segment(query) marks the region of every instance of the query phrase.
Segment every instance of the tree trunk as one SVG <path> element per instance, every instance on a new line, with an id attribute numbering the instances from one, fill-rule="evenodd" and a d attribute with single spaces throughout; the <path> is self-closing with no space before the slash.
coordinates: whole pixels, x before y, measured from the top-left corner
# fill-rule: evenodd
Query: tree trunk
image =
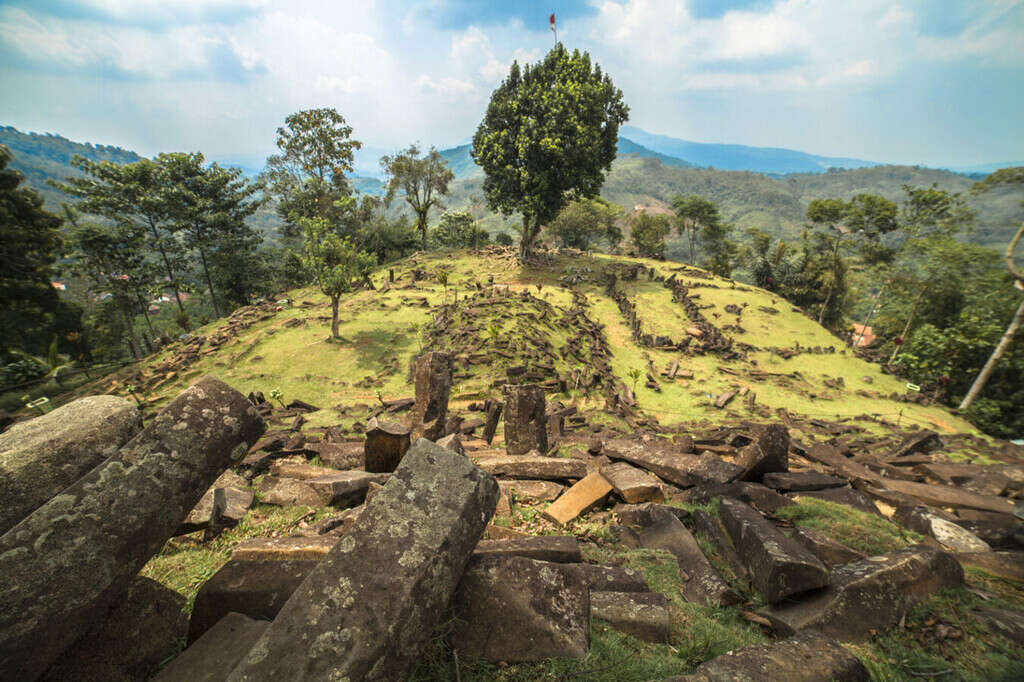
<path id="1" fill-rule="evenodd" d="M 524 215 L 523 220 L 523 228 L 520 241 L 519 258 L 521 262 L 525 262 L 530 252 L 532 238 L 531 237 L 531 229 L 529 216 Z"/>
<path id="2" fill-rule="evenodd" d="M 212 279 L 209 272 L 204 250 L 200 248 L 199 250 L 206 280 L 207 282 L 212 304 L 217 317 L 221 316 L 220 308 L 218 306 L 212 283 Z"/>
<path id="3" fill-rule="evenodd" d="M 175 294 L 175 298 L 180 312 L 184 312 L 179 290 L 168 256 L 160 241 L 158 231 L 154 223 L 150 219 L 149 223 L 157 248 L 160 253 L 165 266 L 170 283 Z"/>
<path id="4" fill-rule="evenodd" d="M 122 305 L 122 313 L 126 324 L 126 328 L 131 356 L 136 360 L 140 359 L 140 356 L 137 343 L 135 336 L 132 317 L 129 310 L 129 306 L 125 305 Z"/>
<path id="5" fill-rule="evenodd" d="M 837 278 L 838 257 L 841 235 L 837 234 L 836 243 L 833 256 L 833 278 L 830 284 L 826 298 L 819 314 L 818 323 L 822 324 L 825 312 L 833 294 Z"/>
<path id="6" fill-rule="evenodd" d="M 427 216 L 426 211 L 418 215 L 419 228 L 421 233 L 421 248 L 424 252 L 427 251 Z"/>
<path id="7" fill-rule="evenodd" d="M 889 365 L 893 362 L 897 356 L 903 344 L 906 343 L 908 334 L 918 306 L 928 286 L 927 282 L 921 290 L 914 302 L 910 313 L 901 337 L 902 342 L 901 345 L 897 345 L 889 360 Z"/>
<path id="8" fill-rule="evenodd" d="M 892 280 L 887 280 L 876 296 L 873 302 L 865 321 L 863 322 L 861 331 L 857 338 L 853 344 L 853 349 L 857 348 L 865 333 L 867 326 L 875 313 L 879 302 L 885 290 Z"/>
<path id="9" fill-rule="evenodd" d="M 338 317 L 340 296 L 332 296 L 331 299 L 332 314 L 331 331 L 332 338 L 339 338 L 339 330 L 338 332 L 339 322 Z"/>
<path id="10" fill-rule="evenodd" d="M 696 265 L 695 258 L 696 225 L 692 225 L 687 229 L 690 257 L 690 265 Z"/>

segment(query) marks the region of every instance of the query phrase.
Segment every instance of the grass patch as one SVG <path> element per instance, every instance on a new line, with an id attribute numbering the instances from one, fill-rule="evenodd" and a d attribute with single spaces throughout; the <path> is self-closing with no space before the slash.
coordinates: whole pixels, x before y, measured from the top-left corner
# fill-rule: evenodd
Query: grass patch
<path id="1" fill-rule="evenodd" d="M 881 517 L 841 504 L 809 497 L 796 497 L 796 504 L 778 510 L 775 516 L 792 522 L 798 526 L 818 531 L 851 548 L 869 555 L 882 554 L 924 540 L 920 534 L 902 528 Z"/>

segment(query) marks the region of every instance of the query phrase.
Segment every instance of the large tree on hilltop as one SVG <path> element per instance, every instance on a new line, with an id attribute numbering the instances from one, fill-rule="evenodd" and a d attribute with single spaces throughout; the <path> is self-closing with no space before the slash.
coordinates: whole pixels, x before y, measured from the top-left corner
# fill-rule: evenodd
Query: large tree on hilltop
<path id="1" fill-rule="evenodd" d="M 432 147 L 428 153 L 422 155 L 417 145 L 413 144 L 409 148 L 391 156 L 383 156 L 380 162 L 387 177 L 387 193 L 386 200 L 388 204 L 399 190 L 403 191 L 405 200 L 415 213 L 423 251 L 427 249 L 427 224 L 429 211 L 433 208 L 444 209 L 441 198 L 448 194 L 448 185 L 454 178 L 454 174 L 438 151 Z"/>
<path id="2" fill-rule="evenodd" d="M 486 113 L 473 138 L 472 156 L 486 174 L 483 189 L 490 207 L 506 215 L 518 210 L 524 216 L 519 256 L 527 257 L 542 226 L 555 218 L 570 197 L 596 197 L 617 152 L 618 129 L 628 118 L 628 106 L 622 102 L 622 93 L 591 59 L 588 53 L 568 52 L 559 42 L 539 63 L 521 68 L 514 62 L 507 77 L 493 93 Z"/>
<path id="3" fill-rule="evenodd" d="M 323 217 L 335 231 L 340 227 L 343 215 L 351 207 L 343 200 L 350 196 L 350 188 L 345 173 L 353 171 L 354 151 L 363 147 L 361 142 L 351 139 L 352 129 L 334 108 L 319 108 L 296 112 L 288 116 L 283 127 L 278 128 L 276 144 L 280 152 L 268 157 L 265 169 L 261 176 L 269 191 L 278 201 L 277 211 L 286 222 L 285 236 L 299 236 L 303 230 L 297 218 Z"/>

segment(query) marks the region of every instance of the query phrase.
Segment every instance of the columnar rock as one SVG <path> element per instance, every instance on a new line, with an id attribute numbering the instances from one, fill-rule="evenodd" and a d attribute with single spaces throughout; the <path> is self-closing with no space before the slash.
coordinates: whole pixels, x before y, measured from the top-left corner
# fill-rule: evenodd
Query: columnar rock
<path id="1" fill-rule="evenodd" d="M 568 489 L 544 510 L 543 516 L 548 519 L 560 524 L 565 524 L 599 505 L 613 489 L 611 484 L 599 473 L 595 472 L 589 474 Z"/>
<path id="2" fill-rule="evenodd" d="M 737 463 L 744 468 L 744 480 L 759 481 L 764 474 L 788 471 L 788 451 L 790 443 L 790 437 L 787 428 L 780 424 L 769 424 L 767 425 L 755 425 L 753 432 L 755 437 L 753 442 L 741 449 L 737 458 Z"/>
<path id="3" fill-rule="evenodd" d="M 499 401 L 489 399 L 485 401 L 484 410 L 486 418 L 483 437 L 488 444 L 492 443 L 503 408 L 503 404 Z"/>
<path id="4" fill-rule="evenodd" d="M 496 505 L 499 491 L 496 481 L 465 458 L 421 439 L 414 444 L 386 484 L 348 531 L 289 599 L 265 633 L 231 675 L 229 680 L 312 679 L 390 680 L 405 679 L 443 613 Z"/>
<path id="5" fill-rule="evenodd" d="M 558 480 L 581 479 L 587 475 L 587 466 L 583 460 L 557 457 L 529 456 L 498 456 L 478 459 L 478 465 L 487 472 L 497 476 L 503 476 L 509 478 Z"/>
<path id="6" fill-rule="evenodd" d="M 270 623 L 266 621 L 253 619 L 240 613 L 231 612 L 224 616 L 200 638 L 174 659 L 154 678 L 154 682 L 222 682 L 262 635 Z"/>
<path id="7" fill-rule="evenodd" d="M 395 470 L 410 447 L 410 428 L 398 423 L 371 419 L 367 426 L 365 446 L 365 468 L 366 472 L 383 473 L 389 473 Z"/>
<path id="8" fill-rule="evenodd" d="M 661 438 L 653 438 L 648 441 L 631 438 L 612 439 L 604 444 L 603 453 L 613 459 L 624 460 L 647 470 L 665 480 L 682 487 L 687 487 L 710 482 L 725 483 L 733 480 L 743 473 L 743 468 L 737 465 L 708 454 L 699 457 L 685 452 L 686 445 L 678 445 Z"/>
<path id="9" fill-rule="evenodd" d="M 722 498 L 719 507 L 721 521 L 749 572 L 755 585 L 769 603 L 774 603 L 794 594 L 822 587 L 829 583 L 829 573 L 820 560 L 796 541 L 786 536 L 758 512 L 742 502 L 728 498 Z"/>
<path id="10" fill-rule="evenodd" d="M 450 391 L 452 382 L 452 358 L 450 354 L 439 352 L 429 352 L 417 358 L 415 368 L 415 403 L 413 411 L 413 422 L 415 430 L 428 440 L 436 440 L 444 435 Z"/>
<path id="11" fill-rule="evenodd" d="M 502 556 L 520 556 L 536 560 L 557 563 L 578 563 L 582 561 L 581 549 L 575 536 L 569 535 L 559 536 L 551 535 L 529 536 L 521 538 L 508 540 L 481 540 L 473 552 L 475 558 Z"/>
<path id="12" fill-rule="evenodd" d="M 557 657 L 583 657 L 587 652 L 589 641 L 589 589 L 580 574 L 566 566 L 514 556 L 474 559 L 463 576 L 453 602 L 456 625 L 451 638 L 453 648 L 467 658 L 483 657 L 491 661 L 528 662 Z"/>
<path id="13" fill-rule="evenodd" d="M 907 611 L 939 590 L 955 587 L 963 583 L 965 573 L 952 554 L 926 545 L 913 545 L 889 553 L 850 563 L 833 570 L 828 588 L 802 601 L 766 607 L 758 612 L 770 619 L 776 631 L 787 634 L 806 629 L 812 629 L 841 641 L 858 641 L 868 638 L 872 633 L 897 623 Z"/>
<path id="14" fill-rule="evenodd" d="M 508 455 L 523 455 L 534 449 L 544 454 L 547 450 L 547 418 L 545 412 L 545 396 L 543 387 L 535 384 L 525 384 L 521 385 L 507 384 L 503 387 L 504 395 L 505 445 Z"/>
<path id="15" fill-rule="evenodd" d="M 628 504 L 635 504 L 647 502 L 664 502 L 664 495 L 660 483 L 656 477 L 645 471 L 632 466 L 626 462 L 620 461 L 601 466 L 600 473 L 612 486 L 617 494 Z"/>
<path id="16" fill-rule="evenodd" d="M 113 396 L 102 395 L 81 398 L 39 417 L 15 424 L 0 435 L 0 532 L 4 533 L 20 521 L 113 454 L 142 428 L 141 415 L 133 402 Z"/>
<path id="17" fill-rule="evenodd" d="M 123 593 L 130 581 L 176 530 L 214 480 L 231 464 L 240 460 L 265 428 L 261 419 L 245 397 L 214 377 L 204 377 L 165 407 L 150 424 L 116 454 L 46 503 L 0 538 L 0 679 L 34 679 Z"/>
<path id="18" fill-rule="evenodd" d="M 592 591 L 591 596 L 591 617 L 606 621 L 616 629 L 644 641 L 659 643 L 668 643 L 670 638 L 671 624 L 667 598 L 663 594 L 655 592 L 614 592 Z"/>

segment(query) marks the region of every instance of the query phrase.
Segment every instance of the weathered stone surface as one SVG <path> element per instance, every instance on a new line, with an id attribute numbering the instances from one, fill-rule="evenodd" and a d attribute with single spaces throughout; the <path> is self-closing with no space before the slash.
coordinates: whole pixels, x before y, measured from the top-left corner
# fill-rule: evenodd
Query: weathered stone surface
<path id="1" fill-rule="evenodd" d="M 687 601 L 710 606 L 724 606 L 736 603 L 741 599 L 723 580 L 705 556 L 696 540 L 687 528 L 673 515 L 662 512 L 654 516 L 652 523 L 640 532 L 640 542 L 644 548 L 666 550 L 674 556 L 684 576 L 684 580 L 682 592 Z"/>
<path id="2" fill-rule="evenodd" d="M 671 627 L 667 598 L 663 594 L 650 592 L 629 592 L 591 591 L 590 596 L 591 617 L 606 621 L 615 629 L 644 641 L 659 643 L 669 643 Z"/>
<path id="3" fill-rule="evenodd" d="M 376 473 L 389 473 L 394 471 L 410 447 L 410 429 L 402 424 L 371 419 L 367 426 L 365 448 L 365 471 Z"/>
<path id="4" fill-rule="evenodd" d="M 228 678 L 233 681 L 279 679 L 300 680 L 341 679 L 380 680 L 405 679 L 452 596 L 472 552 L 494 510 L 499 492 L 496 482 L 465 458 L 421 438 L 413 445 L 387 483 L 348 531 L 289 599 L 266 632 Z"/>
<path id="5" fill-rule="evenodd" d="M 102 395 L 81 398 L 41 416 L 15 424 L 0 436 L 0 536 L 32 512 L 112 455 L 142 428 L 141 416 L 134 402 L 113 396 Z"/>
<path id="6" fill-rule="evenodd" d="M 262 503 L 281 506 L 293 506 L 297 505 L 318 507 L 325 505 L 318 493 L 309 485 L 307 481 L 289 478 L 279 478 L 268 474 L 259 483 L 256 489 L 260 492 Z"/>
<path id="7" fill-rule="evenodd" d="M 542 479 L 560 481 L 572 479 L 583 479 L 587 474 L 586 462 L 577 459 L 554 457 L 530 456 L 507 456 L 505 457 L 488 457 L 477 460 L 479 467 L 492 475 L 523 479 Z"/>
<path id="8" fill-rule="evenodd" d="M 910 529 L 930 536 L 944 546 L 955 552 L 981 552 L 991 550 L 990 546 L 970 531 L 956 523 L 956 517 L 939 510 L 934 510 L 925 506 L 905 506 L 897 508 L 893 516 L 893 520 Z"/>
<path id="9" fill-rule="evenodd" d="M 459 435 L 453 433 L 438 439 L 435 443 L 439 446 L 448 449 L 461 455 L 465 455 L 465 449 Z"/>
<path id="10" fill-rule="evenodd" d="M 545 412 L 545 396 L 543 387 L 533 384 L 525 384 L 519 385 L 507 384 L 503 386 L 504 400 L 505 446 L 509 455 L 523 455 L 534 449 L 542 453 L 547 452 L 547 418 Z"/>
<path id="11" fill-rule="evenodd" d="M 245 397 L 219 380 L 205 376 L 166 406 L 151 423 L 113 456 L 31 514 L 0 538 L 0 669 L 17 678 L 32 680 L 50 666 L 81 632 L 116 600 L 149 558 L 161 548 L 212 483 L 229 465 L 240 460 L 263 431 L 263 422 Z"/>
<path id="12" fill-rule="evenodd" d="M 670 678 L 664 682 L 762 682 L 766 680 L 783 680 L 787 682 L 868 682 L 870 675 L 859 659 L 836 642 L 816 633 L 800 633 L 791 638 L 767 644 L 752 645 L 719 656 L 701 665 L 690 676 Z"/>
<path id="13" fill-rule="evenodd" d="M 610 458 L 624 460 L 643 468 L 672 483 L 683 487 L 687 487 L 707 482 L 725 482 L 733 480 L 742 474 L 743 469 L 737 465 L 722 460 L 714 455 L 706 454 L 699 457 L 684 453 L 682 447 L 663 439 L 654 438 L 648 441 L 633 439 L 614 439 L 605 443 L 602 452 Z"/>
<path id="14" fill-rule="evenodd" d="M 729 564 L 736 575 L 745 579 L 749 575 L 745 565 L 738 555 L 734 546 L 722 527 L 718 518 L 698 508 L 692 515 L 692 522 L 695 533 L 712 542 L 718 552 Z"/>
<path id="15" fill-rule="evenodd" d="M 286 478 L 300 480 L 305 480 L 317 478 L 342 472 L 340 470 L 328 467 L 314 465 L 302 460 L 292 458 L 275 461 L 270 466 L 270 475 L 279 478 Z"/>
<path id="16" fill-rule="evenodd" d="M 449 398 L 452 381 L 452 358 L 450 354 L 441 352 L 429 352 L 417 358 L 414 371 L 415 391 L 415 403 L 413 409 L 413 423 L 418 434 L 429 440 L 436 440 L 444 436 Z"/>
<path id="17" fill-rule="evenodd" d="M 591 591 L 624 592 L 648 592 L 650 589 L 642 573 L 630 568 L 582 563 L 578 564 L 567 564 L 567 567 L 580 573 Z"/>
<path id="18" fill-rule="evenodd" d="M 569 488 L 556 500 L 550 504 L 543 512 L 544 517 L 560 524 L 565 524 L 599 505 L 608 495 L 612 490 L 611 484 L 599 473 L 594 472 L 588 475 Z"/>
<path id="19" fill-rule="evenodd" d="M 254 619 L 240 613 L 228 613 L 172 661 L 154 678 L 153 682 L 222 682 L 249 651 L 271 624 L 267 621 Z"/>
<path id="20" fill-rule="evenodd" d="M 193 642 L 232 611 L 260 620 L 273 620 L 286 601 L 319 562 L 322 555 L 314 559 L 290 560 L 249 560 L 232 558 L 200 588 L 195 600 L 188 628 L 188 641 Z"/>
<path id="21" fill-rule="evenodd" d="M 743 468 L 742 479 L 752 481 L 760 481 L 764 474 L 788 471 L 788 452 L 790 444 L 790 437 L 787 429 L 780 424 L 754 425 L 754 441 L 740 450 L 737 456 L 737 464 Z"/>
<path id="22" fill-rule="evenodd" d="M 365 468 L 365 444 L 361 442 L 352 442 L 330 443 L 324 442 L 307 445 L 317 452 L 321 460 L 325 466 L 340 470 Z"/>
<path id="23" fill-rule="evenodd" d="M 971 566 L 982 569 L 994 575 L 1017 581 L 1024 581 L 1024 551 L 988 551 L 973 553 L 956 553 L 956 559 L 964 566 Z"/>
<path id="24" fill-rule="evenodd" d="M 765 486 L 783 492 L 796 492 L 820 490 L 841 487 L 849 484 L 845 479 L 827 475 L 816 471 L 803 471 L 799 472 L 784 472 L 768 473 L 763 476 L 762 481 Z"/>
<path id="25" fill-rule="evenodd" d="M 719 510 L 721 521 L 748 570 L 754 584 L 769 603 L 777 602 L 791 595 L 822 587 L 829 583 L 829 572 L 818 558 L 794 540 L 786 536 L 759 513 L 748 505 L 734 499 L 724 498 L 720 501 Z"/>
<path id="26" fill-rule="evenodd" d="M 565 486 L 550 481 L 536 480 L 500 480 L 499 485 L 503 494 L 518 500 L 538 502 L 539 501 L 551 501 L 555 499 L 565 490 Z"/>
<path id="27" fill-rule="evenodd" d="M 992 547 L 1014 547 L 1013 535 L 1021 528 L 1021 522 L 1012 515 L 972 510 L 958 510 L 954 522 L 972 532 Z"/>
<path id="28" fill-rule="evenodd" d="M 937 450 L 943 448 L 943 442 L 936 432 L 928 429 L 924 429 L 916 433 L 909 435 L 893 453 L 892 457 L 902 457 L 917 453 L 929 453 Z"/>
<path id="29" fill-rule="evenodd" d="M 826 567 L 830 569 L 858 560 L 863 559 L 865 555 L 844 545 L 813 529 L 795 527 L 792 533 L 792 538 L 798 542 L 814 554 Z"/>
<path id="30" fill-rule="evenodd" d="M 582 559 L 580 547 L 575 537 L 570 535 L 562 536 L 546 536 L 531 536 L 520 539 L 498 540 L 481 540 L 477 545 L 473 553 L 475 557 L 512 556 L 520 556 L 536 560 L 557 563 L 580 563 Z"/>
<path id="31" fill-rule="evenodd" d="M 492 443 L 503 408 L 503 404 L 498 401 L 489 399 L 485 401 L 484 410 L 486 419 L 483 436 L 484 441 L 489 445 Z"/>
<path id="32" fill-rule="evenodd" d="M 120 601 L 68 650 L 63 653 L 57 663 L 46 672 L 42 679 L 55 682 L 70 680 L 77 682 L 108 682 L 112 680 L 147 680 L 165 659 L 176 652 L 180 641 L 188 628 L 184 611 L 185 599 L 176 592 L 149 578 L 136 577 Z"/>
<path id="33" fill-rule="evenodd" d="M 484 658 L 491 661 L 527 662 L 556 657 L 583 657 L 589 647 L 589 590 L 581 575 L 560 565 L 513 556 L 503 557 L 475 558 L 463 576 L 453 601 L 456 626 L 451 637 L 452 646 L 463 656 Z"/>
<path id="34" fill-rule="evenodd" d="M 763 513 L 773 514 L 782 508 L 794 504 L 791 499 L 761 484 L 741 481 L 736 481 L 731 483 L 699 485 L 689 490 L 689 500 L 706 504 L 716 497 L 730 497 L 741 501 L 755 508 Z"/>
<path id="35" fill-rule="evenodd" d="M 616 505 L 612 510 L 617 516 L 619 521 L 625 525 L 642 528 L 650 525 L 656 520 L 659 514 L 668 513 L 675 516 L 682 522 L 688 521 L 690 517 L 690 511 L 673 506 L 656 503 L 628 504 L 622 503 Z"/>
<path id="36" fill-rule="evenodd" d="M 626 503 L 633 504 L 648 502 L 662 503 L 665 499 L 658 479 L 646 471 L 635 467 L 624 461 L 620 461 L 600 466 L 600 473 L 611 484 L 615 491 Z"/>
<path id="37" fill-rule="evenodd" d="M 226 525 L 235 525 L 244 517 L 253 504 L 254 495 L 251 490 L 228 487 L 224 489 L 227 505 L 219 520 Z M 204 528 L 209 524 L 214 504 L 214 487 L 207 491 L 193 509 L 188 514 L 179 531 L 186 533 Z"/>
<path id="38" fill-rule="evenodd" d="M 826 589 L 800 602 L 766 607 L 759 612 L 771 621 L 776 631 L 787 635 L 799 630 L 812 628 L 841 641 L 860 641 L 870 636 L 872 630 L 881 630 L 897 622 L 913 606 L 940 590 L 961 585 L 964 578 L 963 570 L 952 554 L 924 545 L 913 545 L 883 555 L 871 557 L 836 568 L 831 573 L 831 583 Z"/>
<path id="39" fill-rule="evenodd" d="M 250 561 L 269 560 L 318 560 L 326 556 L 338 541 L 338 537 L 327 535 L 300 536 L 296 535 L 287 537 L 263 537 L 251 538 L 241 541 L 233 550 L 231 556 L 232 560 L 246 560 Z"/>
<path id="40" fill-rule="evenodd" d="M 381 473 L 371 473 L 353 470 L 340 472 L 326 476 L 306 480 L 305 483 L 316 492 L 323 504 L 341 508 L 355 506 L 362 503 L 366 496 L 368 488 L 371 483 L 385 484 L 390 474 Z"/>
<path id="41" fill-rule="evenodd" d="M 850 487 L 835 488 L 786 494 L 788 497 L 797 501 L 802 497 L 821 499 L 839 504 L 843 504 L 852 508 L 879 516 L 881 515 L 878 509 L 870 497 L 860 491 Z"/>
<path id="42" fill-rule="evenodd" d="M 973 610 L 974 616 L 979 620 L 994 634 L 998 634 L 1019 645 L 1024 645 L 1024 617 L 1021 613 L 992 607 L 978 607 Z"/>
<path id="43" fill-rule="evenodd" d="M 961 488 L 935 484 L 928 484 L 891 479 L 886 479 L 878 486 L 915 498 L 923 503 L 939 507 L 947 507 L 973 509 L 1001 513 L 1013 513 L 1013 502 L 1006 498 L 990 495 L 977 494 Z"/>

